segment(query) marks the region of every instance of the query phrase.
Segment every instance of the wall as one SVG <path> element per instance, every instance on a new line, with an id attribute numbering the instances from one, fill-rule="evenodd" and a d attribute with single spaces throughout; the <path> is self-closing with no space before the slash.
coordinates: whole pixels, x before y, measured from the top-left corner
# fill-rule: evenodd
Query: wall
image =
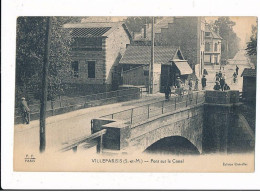
<path id="1" fill-rule="evenodd" d="M 105 45 L 105 41 L 103 38 L 102 45 L 102 51 L 71 51 L 71 57 L 72 61 L 79 61 L 79 77 L 74 77 L 71 75 L 67 77 L 65 81 L 70 83 L 83 84 L 103 84 L 104 82 L 104 76 L 105 56 L 105 49 L 104 51 Z M 95 61 L 95 68 L 96 66 L 95 74 L 95 78 L 88 78 L 88 66 L 86 62 L 87 61 Z"/>
<path id="2" fill-rule="evenodd" d="M 106 40 L 106 70 L 105 77 L 107 85 L 112 83 L 112 73 L 114 72 L 115 66 L 117 66 L 126 49 L 126 45 L 129 44 L 130 44 L 130 40 L 127 34 L 122 26 L 119 26 L 118 28 L 114 30 L 111 34 L 109 34 L 107 39 Z"/>
<path id="3" fill-rule="evenodd" d="M 136 86 L 145 85 L 149 84 L 147 83 L 148 79 L 148 76 L 144 76 L 144 71 L 142 66 L 140 67 L 139 67 L 123 72 L 123 84 L 126 85 L 134 85 Z"/>

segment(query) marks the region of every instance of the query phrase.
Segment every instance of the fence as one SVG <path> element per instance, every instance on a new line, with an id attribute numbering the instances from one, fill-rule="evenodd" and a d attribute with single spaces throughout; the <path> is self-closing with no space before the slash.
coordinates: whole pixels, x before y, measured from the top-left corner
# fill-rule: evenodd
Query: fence
<path id="1" fill-rule="evenodd" d="M 136 99 L 140 98 L 141 93 L 139 88 L 127 88 L 129 89 L 124 89 L 115 91 L 100 93 L 89 95 L 70 98 L 68 97 L 61 97 L 61 96 L 55 101 L 48 101 L 47 104 L 47 116 L 52 116 L 72 111 L 83 108 L 98 106 L 106 104 L 108 104 L 125 101 L 132 99 Z M 31 120 L 35 120 L 39 118 L 40 112 L 40 104 L 30 104 L 29 107 L 31 111 L 30 116 L 31 114 Z M 15 122 L 18 123 L 22 122 L 22 117 L 18 114 L 20 114 L 20 110 L 19 108 L 15 108 Z"/>
<path id="2" fill-rule="evenodd" d="M 153 103 L 148 104 L 134 108 L 118 112 L 100 117 L 101 118 L 125 120 L 130 122 L 130 124 L 136 124 L 148 119 L 167 113 L 169 113 L 181 108 L 187 107 L 191 105 L 195 105 L 204 103 L 205 99 L 205 92 L 203 91 L 193 91 L 195 92 L 190 92 L 187 94 L 183 96 L 177 96 L 171 97 L 169 101 L 164 100 Z"/>

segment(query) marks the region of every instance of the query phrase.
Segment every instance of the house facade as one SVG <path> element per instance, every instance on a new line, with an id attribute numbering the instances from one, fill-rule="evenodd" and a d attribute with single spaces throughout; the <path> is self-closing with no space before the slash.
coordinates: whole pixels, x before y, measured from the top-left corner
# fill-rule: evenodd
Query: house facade
<path id="1" fill-rule="evenodd" d="M 112 89 L 113 85 L 113 76 L 118 63 L 126 49 L 126 45 L 130 44 L 131 36 L 127 28 L 123 22 L 87 22 L 85 23 L 69 24 L 65 24 L 63 27 L 69 31 L 72 38 L 71 51 L 71 61 L 72 59 L 71 68 L 72 74 L 67 78 L 66 82 L 78 87 L 82 90 L 95 91 L 108 91 Z"/>
<path id="2" fill-rule="evenodd" d="M 193 73 L 191 68 L 187 61 L 184 57 L 179 47 L 169 46 L 154 46 L 154 56 L 153 79 L 153 92 L 155 93 L 160 91 L 163 92 L 166 85 L 175 86 L 177 77 L 179 76 L 185 84 L 185 81 L 189 75 Z M 147 46 L 129 45 L 127 49 L 119 63 L 122 70 L 122 80 L 123 84 L 128 85 L 143 86 L 148 87 L 149 75 L 150 71 L 151 51 L 151 46 Z"/>
<path id="3" fill-rule="evenodd" d="M 205 38 L 205 61 L 204 61 L 206 70 L 207 69 L 218 68 L 221 63 L 221 43 L 222 39 L 217 32 L 212 31 L 208 25 L 206 25 Z"/>
<path id="4" fill-rule="evenodd" d="M 183 55 L 193 70 L 197 77 L 201 77 L 203 74 L 204 66 L 205 44 L 205 17 L 164 17 L 161 19 L 156 21 L 154 25 L 155 39 L 155 45 L 160 45 L 169 46 L 174 45 L 180 47 Z M 151 40 L 151 24 L 149 25 L 145 25 L 140 33 L 135 33 L 133 40 L 133 44 L 148 44 L 149 40 Z"/>

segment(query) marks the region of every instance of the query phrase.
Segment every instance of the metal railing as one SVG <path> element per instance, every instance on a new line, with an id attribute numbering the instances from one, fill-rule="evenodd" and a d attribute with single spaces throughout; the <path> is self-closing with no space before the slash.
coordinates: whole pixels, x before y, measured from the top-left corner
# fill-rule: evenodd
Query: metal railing
<path id="1" fill-rule="evenodd" d="M 68 145 L 60 150 L 61 152 L 65 152 L 71 150 L 73 150 L 73 152 L 77 152 L 79 146 L 84 143 L 93 143 L 90 141 L 94 141 L 92 140 L 97 139 L 97 153 L 102 153 L 103 147 L 103 135 L 105 135 L 107 130 L 105 129 L 102 130 L 97 132 L 91 135 L 86 136 L 76 139 L 72 140 L 71 142 L 67 142 Z"/>
<path id="2" fill-rule="evenodd" d="M 129 98 L 132 99 L 138 95 L 139 95 L 140 97 L 141 93 L 139 88 L 127 88 L 129 89 L 124 89 L 115 91 L 100 93 L 90 95 L 75 97 L 63 97 L 63 99 L 60 95 L 57 100 L 53 101 L 48 101 L 47 104 L 47 111 L 50 111 L 52 116 L 56 113 L 54 112 L 59 109 L 73 107 L 73 106 L 78 107 L 82 106 L 83 107 L 93 106 L 96 103 L 104 101 L 105 102 L 110 100 L 114 100 L 116 101 L 120 100 L 124 101 L 124 100 Z M 35 115 L 40 113 L 40 104 L 30 104 L 29 107 L 31 111 L 31 116 Z M 20 110 L 19 108 L 15 108 L 15 119 L 22 118 L 19 114 Z"/>
<path id="3" fill-rule="evenodd" d="M 163 100 L 156 102 L 148 104 L 134 108 L 129 109 L 102 116 L 101 118 L 113 119 L 120 120 L 125 120 L 129 122 L 131 123 L 129 124 L 137 124 L 148 119 L 167 113 L 169 113 L 178 110 L 178 109 L 187 107 L 192 105 L 196 105 L 204 103 L 205 99 L 205 92 L 203 91 L 194 91 L 182 96 L 177 96 L 171 97 L 169 101 L 165 100 Z"/>

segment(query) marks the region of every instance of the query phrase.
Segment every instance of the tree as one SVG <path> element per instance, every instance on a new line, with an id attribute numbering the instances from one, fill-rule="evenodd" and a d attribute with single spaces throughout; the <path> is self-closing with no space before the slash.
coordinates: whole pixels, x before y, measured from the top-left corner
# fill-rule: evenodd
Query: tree
<path id="1" fill-rule="evenodd" d="M 229 17 L 219 17 L 218 20 L 215 21 L 212 27 L 213 27 L 214 32 L 215 31 L 219 30 L 219 35 L 223 38 L 221 47 L 222 53 L 222 58 L 227 59 L 233 58 L 235 55 L 239 50 L 239 44 L 240 40 L 237 36 L 233 29 L 233 26 L 237 25 L 236 24 L 235 22 L 231 21 Z"/>
<path id="2" fill-rule="evenodd" d="M 26 91 L 31 90 L 38 92 L 41 86 L 42 74 L 42 69 L 45 45 L 47 40 L 45 36 L 47 17 L 19 17 L 17 20 L 17 39 L 16 62 L 16 97 L 21 97 Z M 48 84 L 48 99 L 53 99 L 57 95 L 62 93 L 66 87 L 63 83 L 63 79 L 67 76 L 70 71 L 70 47 L 71 39 L 68 31 L 67 31 L 62 28 L 63 24 L 70 22 L 78 22 L 82 19 L 78 17 L 52 17 L 52 27 L 50 37 L 50 51 Z"/>
<path id="3" fill-rule="evenodd" d="M 247 54 L 250 58 L 251 62 L 255 65 L 255 68 L 257 63 L 256 64 L 257 48 L 257 27 L 256 25 L 252 25 L 251 35 L 250 40 L 247 44 L 247 49 L 246 47 Z"/>

